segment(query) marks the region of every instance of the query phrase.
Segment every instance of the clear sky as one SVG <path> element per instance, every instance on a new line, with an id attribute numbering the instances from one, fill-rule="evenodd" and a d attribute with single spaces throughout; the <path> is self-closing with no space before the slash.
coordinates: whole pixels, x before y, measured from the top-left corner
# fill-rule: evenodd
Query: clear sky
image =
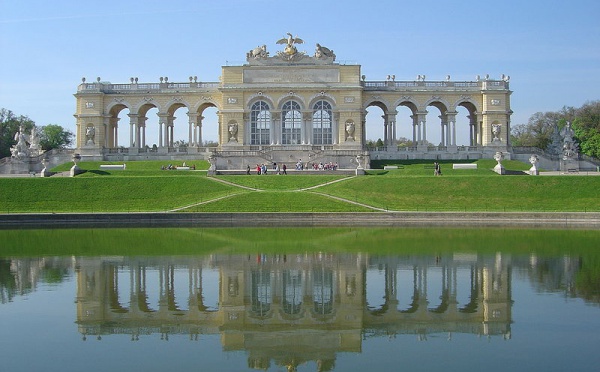
<path id="1" fill-rule="evenodd" d="M 512 125 L 525 123 L 534 112 L 557 111 L 566 105 L 578 107 L 588 101 L 600 99 L 600 2 L 596 0 L 444 1 L 440 0 L 420 1 L 389 0 L 367 1 L 285 1 L 263 0 L 193 1 L 119 0 L 90 1 L 72 0 L 0 0 L 0 107 L 12 110 L 15 114 L 29 116 L 37 125 L 58 124 L 75 132 L 75 93 L 82 76 L 93 82 L 98 77 L 113 83 L 127 83 L 131 77 L 138 77 L 140 82 L 157 82 L 162 75 L 174 82 L 186 82 L 191 75 L 202 81 L 218 81 L 223 64 L 244 64 L 246 51 L 264 43 L 272 54 L 281 49 L 275 42 L 289 32 L 303 39 L 306 43 L 298 48 L 312 54 L 316 42 L 334 50 L 338 62 L 358 63 L 368 80 L 384 80 L 387 74 L 394 74 L 397 80 L 413 80 L 422 73 L 430 80 L 444 80 L 447 74 L 455 81 L 474 80 L 477 75 L 499 78 L 502 73 L 511 76 Z M 382 113 L 369 109 L 368 138 L 382 137 L 372 120 Z M 187 139 L 187 123 L 176 129 L 176 139 Z M 205 126 L 205 139 L 216 139 L 216 129 Z M 184 110 L 175 114 L 186 122 Z M 397 135 L 409 137 L 408 131 L 399 131 Z M 398 118 L 399 125 L 408 118 Z"/>

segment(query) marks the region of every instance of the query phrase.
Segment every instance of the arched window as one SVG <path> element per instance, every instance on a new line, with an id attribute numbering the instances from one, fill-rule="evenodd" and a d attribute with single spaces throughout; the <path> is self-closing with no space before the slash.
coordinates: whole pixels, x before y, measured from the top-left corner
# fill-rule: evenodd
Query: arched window
<path id="1" fill-rule="evenodd" d="M 302 304 L 304 295 L 302 275 L 302 272 L 298 270 L 283 270 L 283 285 L 282 304 L 283 310 L 286 314 L 293 315 L 299 314 L 302 308 Z"/>
<path id="2" fill-rule="evenodd" d="M 271 308 L 272 299 L 271 286 L 271 274 L 268 270 L 251 270 L 251 308 L 254 315 L 259 316 L 267 316 Z"/>
<path id="3" fill-rule="evenodd" d="M 282 114 L 282 144 L 286 145 L 291 144 L 301 144 L 301 131 L 302 115 L 300 109 L 300 105 L 296 102 L 292 101 L 288 101 L 283 105 Z"/>
<path id="4" fill-rule="evenodd" d="M 253 145 L 270 145 L 270 132 L 271 114 L 269 106 L 265 101 L 257 101 L 252 105 L 251 110 L 250 137 L 250 143 Z"/>
<path id="5" fill-rule="evenodd" d="M 333 288 L 334 284 L 333 271 L 327 268 L 315 268 L 313 271 L 313 297 L 314 313 L 318 315 L 327 315 L 332 313 L 334 305 L 334 293 Z"/>
<path id="6" fill-rule="evenodd" d="M 319 145 L 332 144 L 332 109 L 330 103 L 322 100 L 316 103 L 313 107 L 313 144 Z"/>

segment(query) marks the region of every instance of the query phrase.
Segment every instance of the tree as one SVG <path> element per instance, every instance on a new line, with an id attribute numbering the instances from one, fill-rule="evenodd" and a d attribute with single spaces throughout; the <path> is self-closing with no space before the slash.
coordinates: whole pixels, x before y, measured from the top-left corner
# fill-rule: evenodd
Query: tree
<path id="1" fill-rule="evenodd" d="M 565 106 L 563 109 L 557 112 L 537 112 L 530 117 L 527 124 L 521 124 L 513 126 L 510 134 L 512 146 L 526 146 L 537 147 L 541 149 L 546 149 L 550 143 L 552 134 L 556 125 L 562 127 L 566 121 L 572 121 L 575 115 L 575 108 Z"/>
<path id="2" fill-rule="evenodd" d="M 23 126 L 23 131 L 30 132 L 35 123 L 26 116 L 16 116 L 12 111 L 2 108 L 0 111 L 0 159 L 11 155 L 10 149 L 15 143 L 14 136 L 19 130 L 20 126 Z"/>
<path id="3" fill-rule="evenodd" d="M 582 153 L 593 157 L 600 158 L 600 101 L 594 101 L 592 102 L 588 102 L 580 108 L 576 110 L 576 117 L 573 121 L 572 126 L 575 132 L 575 136 Z"/>
<path id="4" fill-rule="evenodd" d="M 56 124 L 49 124 L 41 127 L 40 134 L 40 143 L 41 147 L 44 151 L 48 151 L 54 149 L 61 149 L 71 145 L 73 141 L 74 135 L 71 131 L 65 129 L 61 126 Z"/>

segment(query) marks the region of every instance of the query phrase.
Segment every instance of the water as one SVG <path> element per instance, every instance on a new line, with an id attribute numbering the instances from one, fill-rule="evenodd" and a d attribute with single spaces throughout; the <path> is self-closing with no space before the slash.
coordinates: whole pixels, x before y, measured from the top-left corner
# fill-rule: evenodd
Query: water
<path id="1" fill-rule="evenodd" d="M 0 237 L 6 243 L 0 252 L 11 252 L 0 257 L 0 352 L 3 371 L 115 371 L 137 370 L 268 371 L 461 370 L 494 370 L 596 371 L 600 361 L 600 257 L 597 231 L 440 230 L 445 242 L 437 241 L 437 232 L 400 229 L 293 230 L 298 236 L 271 248 L 271 231 L 167 229 L 156 232 L 176 246 L 193 235 L 203 242 L 194 248 L 205 253 L 191 254 L 187 249 L 176 249 L 163 256 L 147 248 L 148 241 L 138 241 L 150 254 L 142 254 L 119 234 L 149 236 L 161 246 L 149 230 L 0 231 Z M 77 254 L 36 254 L 43 239 L 62 237 L 62 247 Z M 529 238 L 531 250 L 513 246 Z M 422 245 L 420 235 L 429 236 L 429 249 Z M 128 251 L 128 255 L 115 255 L 114 250 Z M 354 250 L 366 240 L 373 244 Z M 347 251 L 338 247 L 349 240 Z M 89 239 L 97 235 L 110 236 L 103 239 Z M 257 243 L 255 237 L 263 235 L 265 240 Z"/>

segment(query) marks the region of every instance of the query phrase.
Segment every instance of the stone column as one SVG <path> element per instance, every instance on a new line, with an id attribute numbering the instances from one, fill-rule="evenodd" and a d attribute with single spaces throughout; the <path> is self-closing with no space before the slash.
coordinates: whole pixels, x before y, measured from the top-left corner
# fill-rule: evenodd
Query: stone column
<path id="1" fill-rule="evenodd" d="M 198 116 L 197 121 L 196 127 L 197 131 L 196 136 L 196 141 L 198 145 L 198 146 L 202 146 L 203 142 L 202 127 L 202 122 L 204 118 L 203 116 Z"/>
<path id="2" fill-rule="evenodd" d="M 416 146 L 418 142 L 418 140 L 420 136 L 417 135 L 418 125 L 418 119 L 417 115 L 411 115 L 413 131 L 412 142 L 413 142 L 413 146 Z"/>
<path id="3" fill-rule="evenodd" d="M 448 141 L 447 146 L 456 146 L 456 118 L 457 112 L 448 112 L 446 113 L 447 121 L 447 131 Z"/>
<path id="4" fill-rule="evenodd" d="M 281 112 L 272 112 L 271 118 L 272 118 L 271 124 L 270 137 L 270 144 L 273 145 L 278 145 L 280 144 L 281 134 L 281 124 L 282 126 Z"/>
<path id="5" fill-rule="evenodd" d="M 302 119 L 301 134 L 301 144 L 304 145 L 306 144 L 311 146 L 313 142 L 312 113 L 313 112 L 307 111 L 302 113 L 303 121 Z"/>
<path id="6" fill-rule="evenodd" d="M 196 139 L 197 129 L 197 125 L 199 114 L 197 113 L 188 112 L 187 114 L 189 119 L 189 144 L 188 144 L 190 147 L 195 146 L 199 146 Z"/>
<path id="7" fill-rule="evenodd" d="M 426 119 L 427 111 L 423 111 L 425 112 L 417 112 L 416 117 L 417 115 L 418 131 L 418 144 L 423 145 L 426 143 L 427 139 L 426 123 Z"/>
<path id="8" fill-rule="evenodd" d="M 138 122 L 138 115 L 136 114 L 128 114 L 128 115 L 130 119 L 130 143 L 129 147 L 134 147 L 135 138 L 136 132 L 137 134 L 136 126 Z"/>
<path id="9" fill-rule="evenodd" d="M 384 145 L 391 145 L 395 144 L 396 140 L 395 134 L 396 132 L 396 117 L 397 111 L 391 111 L 383 116 L 384 120 L 385 133 L 384 134 L 385 138 Z"/>
<path id="10" fill-rule="evenodd" d="M 469 119 L 470 131 L 471 134 L 470 139 L 470 146 L 478 146 L 480 143 L 478 127 L 477 122 L 477 114 L 473 113 L 470 115 L 466 117 Z"/>
<path id="11" fill-rule="evenodd" d="M 448 126 L 447 115 L 443 114 L 437 117 L 441 118 L 440 119 L 440 125 L 441 129 L 440 136 L 440 141 L 442 146 L 448 146 L 448 142 L 447 133 L 448 135 L 447 126 Z"/>

